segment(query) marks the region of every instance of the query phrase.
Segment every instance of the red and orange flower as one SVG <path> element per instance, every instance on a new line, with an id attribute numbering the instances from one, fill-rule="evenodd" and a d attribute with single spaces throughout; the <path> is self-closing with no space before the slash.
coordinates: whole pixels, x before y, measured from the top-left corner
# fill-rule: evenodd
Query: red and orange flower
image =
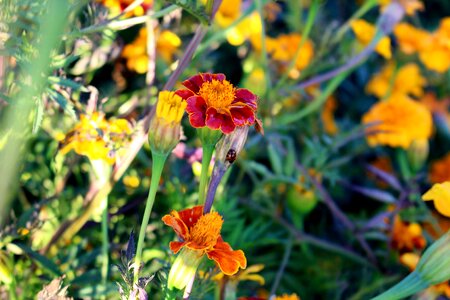
<path id="1" fill-rule="evenodd" d="M 173 228 L 181 241 L 174 241 L 170 243 L 170 248 L 176 255 L 182 248 L 191 250 L 202 256 L 206 254 L 208 258 L 215 261 L 223 273 L 227 275 L 233 275 L 237 273 L 240 267 L 245 269 L 247 264 L 246 258 L 242 250 L 233 250 L 229 244 L 224 242 L 220 234 L 223 222 L 222 217 L 216 212 L 211 212 L 203 215 L 203 206 L 197 206 L 178 212 L 173 210 L 170 215 L 165 215 L 162 219 L 165 224 Z"/>
<path id="2" fill-rule="evenodd" d="M 236 127 L 249 125 L 253 125 L 256 120 L 257 100 L 257 96 L 248 90 L 234 87 L 226 78 L 224 74 L 201 73 L 188 79 L 182 83 L 187 89 L 176 90 L 176 93 L 188 102 L 186 109 L 191 125 L 196 128 L 207 127 L 214 130 L 220 130 L 226 134 L 233 132 Z"/>

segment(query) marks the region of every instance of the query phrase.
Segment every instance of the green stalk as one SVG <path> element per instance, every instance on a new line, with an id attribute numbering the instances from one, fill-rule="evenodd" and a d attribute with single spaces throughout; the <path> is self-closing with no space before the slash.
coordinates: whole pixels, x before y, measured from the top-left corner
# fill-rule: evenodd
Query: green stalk
<path id="1" fill-rule="evenodd" d="M 402 299 L 418 292 L 428 287 L 430 285 L 425 281 L 423 280 L 418 272 L 414 271 L 406 277 L 399 283 L 387 291 L 371 300 L 393 300 Z"/>
<path id="2" fill-rule="evenodd" d="M 102 215 L 102 222 L 101 226 L 102 234 L 102 266 L 101 270 L 102 284 L 104 287 L 106 292 L 109 264 L 109 258 L 108 251 L 109 247 L 108 228 L 108 197 L 106 196 L 103 201 L 104 201 L 104 207 Z M 104 295 L 101 299 L 106 299 Z"/>
<path id="3" fill-rule="evenodd" d="M 134 283 L 136 283 L 139 277 L 139 271 L 142 258 L 142 253 L 144 242 L 145 237 L 145 233 L 149 220 L 159 183 L 165 162 L 167 158 L 167 154 L 158 154 L 153 152 L 152 155 L 153 159 L 152 164 L 152 174 L 148 197 L 147 200 L 143 218 L 140 229 L 137 247 L 135 260 L 134 279 Z"/>
<path id="4" fill-rule="evenodd" d="M 17 300 L 16 285 L 16 281 L 14 276 L 12 276 L 12 280 L 11 282 L 7 287 L 10 299 L 11 300 Z"/>
<path id="5" fill-rule="evenodd" d="M 198 203 L 203 205 L 205 203 L 206 197 L 206 189 L 208 181 L 209 166 L 210 164 L 213 152 L 214 152 L 215 146 L 214 144 L 204 144 L 203 146 L 202 165 L 200 178 L 199 193 L 199 198 Z"/>
<path id="6" fill-rule="evenodd" d="M 403 149 L 397 149 L 396 151 L 396 155 L 397 161 L 399 165 L 401 174 L 404 180 L 409 180 L 412 176 L 411 170 L 406 156 L 406 151 Z"/>

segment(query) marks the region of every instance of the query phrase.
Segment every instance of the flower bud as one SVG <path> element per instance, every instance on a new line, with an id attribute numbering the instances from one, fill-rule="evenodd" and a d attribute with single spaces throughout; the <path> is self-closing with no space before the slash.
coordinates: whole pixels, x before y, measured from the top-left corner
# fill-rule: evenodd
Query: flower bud
<path id="1" fill-rule="evenodd" d="M 216 150 L 216 161 L 219 161 L 227 166 L 233 163 L 236 159 L 238 155 L 242 150 L 245 144 L 248 135 L 249 127 L 247 126 L 242 126 L 237 128 L 230 134 L 226 135 L 221 139 L 217 145 Z"/>
<path id="2" fill-rule="evenodd" d="M 416 171 L 420 170 L 424 164 L 427 159 L 429 151 L 428 139 L 420 139 L 418 140 L 414 140 L 409 147 L 407 151 L 407 155 L 409 163 L 413 170 Z"/>
<path id="3" fill-rule="evenodd" d="M 450 279 L 450 231 L 446 231 L 448 232 L 438 240 L 431 245 L 425 252 L 419 262 L 417 266 L 416 270 L 425 281 L 430 285 L 437 284 Z"/>
<path id="4" fill-rule="evenodd" d="M 181 97 L 170 91 L 160 91 L 155 112 L 150 124 L 149 131 L 149 141 L 151 149 L 153 152 L 161 154 L 169 154 L 179 142 L 182 128 L 180 123 L 187 104 Z"/>
<path id="5" fill-rule="evenodd" d="M 175 260 L 170 270 L 168 280 L 168 288 L 171 289 L 176 288 L 182 291 L 192 279 L 195 275 L 198 267 L 203 257 L 202 251 L 193 250 L 185 247 L 180 252 Z"/>

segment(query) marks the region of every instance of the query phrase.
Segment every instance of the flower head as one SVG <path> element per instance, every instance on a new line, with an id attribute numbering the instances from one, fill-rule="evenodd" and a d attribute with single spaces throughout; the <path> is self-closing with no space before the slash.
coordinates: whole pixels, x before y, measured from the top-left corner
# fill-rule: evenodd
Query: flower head
<path id="1" fill-rule="evenodd" d="M 427 31 L 417 28 L 410 24 L 406 23 L 400 23 L 394 27 L 394 34 L 396 38 L 399 45 L 401 51 L 407 54 L 412 54 L 422 50 L 430 38 L 430 34 Z"/>
<path id="2" fill-rule="evenodd" d="M 446 181 L 446 182 L 434 184 L 430 190 L 425 193 L 421 198 L 426 201 L 434 200 L 435 207 L 438 212 L 445 216 L 450 217 L 450 181 Z"/>
<path id="3" fill-rule="evenodd" d="M 155 114 L 150 123 L 149 136 L 149 140 L 152 150 L 162 153 L 169 153 L 177 145 L 180 139 L 181 129 L 180 123 L 186 107 L 185 101 L 173 92 L 167 91 L 161 91 L 157 101 Z"/>
<path id="4" fill-rule="evenodd" d="M 229 244 L 224 242 L 220 234 L 223 222 L 222 217 L 216 212 L 211 212 L 203 215 L 203 206 L 197 206 L 178 212 L 173 210 L 170 215 L 165 215 L 162 219 L 165 224 L 173 228 L 181 241 L 175 241 L 170 243 L 170 249 L 176 254 L 183 248 L 196 252 L 200 256 L 206 254 L 208 258 L 215 261 L 223 273 L 227 275 L 232 275 L 238 272 L 239 268 L 245 269 L 247 262 L 244 254 L 242 250 L 233 250 Z"/>
<path id="5" fill-rule="evenodd" d="M 409 95 L 408 94 L 419 97 L 423 95 L 424 91 L 424 87 L 426 84 L 426 79 L 421 75 L 419 67 L 415 63 L 410 63 L 400 67 L 397 71 L 394 64 L 389 64 L 382 69 L 381 72 L 373 76 L 367 85 L 366 88 L 367 93 L 372 94 L 380 98 L 387 96 L 389 92 L 392 94 L 400 93 L 399 94 Z"/>
<path id="6" fill-rule="evenodd" d="M 441 73 L 446 72 L 450 67 L 450 17 L 447 17 L 441 20 L 439 28 L 433 33 L 426 44 L 420 52 L 419 57 L 422 62 L 428 69 Z"/>
<path id="7" fill-rule="evenodd" d="M 449 152 L 442 158 L 433 162 L 430 169 L 429 176 L 431 182 L 434 183 L 438 183 L 446 181 L 450 181 L 450 152 Z"/>
<path id="8" fill-rule="evenodd" d="M 351 22 L 351 27 L 356 36 L 357 40 L 365 46 L 369 45 L 375 36 L 376 32 L 376 27 L 362 19 L 358 19 Z M 387 59 L 390 59 L 392 55 L 390 37 L 383 37 L 376 46 L 375 51 Z"/>
<path id="9" fill-rule="evenodd" d="M 432 132 L 432 116 L 428 109 L 423 105 L 414 101 L 405 95 L 395 94 L 386 100 L 377 103 L 363 116 L 362 120 L 364 124 L 374 123 L 370 128 L 367 138 L 369 145 L 373 146 L 380 145 L 385 145 L 393 147 L 401 147 L 407 149 L 413 141 L 418 140 L 428 139 Z"/>
<path id="10" fill-rule="evenodd" d="M 295 294 L 289 294 L 291 295 L 285 294 L 284 294 L 280 296 L 275 297 L 275 300 L 300 300 L 300 298 L 297 294 L 293 293 Z"/>
<path id="11" fill-rule="evenodd" d="M 220 130 L 226 134 L 233 132 L 236 127 L 251 125 L 255 123 L 256 118 L 255 114 L 257 109 L 257 96 L 248 90 L 240 88 L 235 88 L 226 78 L 224 74 L 201 73 L 190 78 L 182 83 L 187 89 L 179 90 L 175 93 L 187 101 L 187 105 L 186 110 L 189 116 L 189 120 L 192 126 L 196 128 L 207 127 L 214 130 Z"/>
<path id="12" fill-rule="evenodd" d="M 401 220 L 399 216 L 395 216 L 392 231 L 392 238 L 391 243 L 392 247 L 402 252 L 407 252 L 411 251 L 415 249 L 423 249 L 426 245 L 426 241 L 423 235 L 422 231 L 422 227 L 417 223 L 411 223 Z"/>

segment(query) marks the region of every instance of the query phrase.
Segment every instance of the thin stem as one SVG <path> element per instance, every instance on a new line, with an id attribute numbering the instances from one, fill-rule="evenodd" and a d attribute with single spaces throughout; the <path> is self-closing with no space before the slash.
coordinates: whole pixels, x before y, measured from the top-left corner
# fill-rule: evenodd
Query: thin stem
<path id="1" fill-rule="evenodd" d="M 148 197 L 147 200 L 143 218 L 140 229 L 135 259 L 134 280 L 135 284 L 137 281 L 139 276 L 139 272 L 142 258 L 142 253 L 145 237 L 145 233 L 149 220 L 159 183 L 165 162 L 168 155 L 152 153 L 153 158 L 152 165 L 152 174 Z"/>
<path id="2" fill-rule="evenodd" d="M 220 162 L 218 163 L 216 162 L 210 182 L 207 193 L 204 208 L 204 214 L 209 213 L 212 207 L 217 189 L 222 179 L 228 168 L 223 164 Z"/>
<path id="3" fill-rule="evenodd" d="M 275 295 L 276 291 L 278 287 L 282 277 L 285 269 L 289 260 L 293 246 L 293 243 L 294 239 L 292 235 L 293 234 L 290 234 L 287 245 L 286 246 L 283 258 L 279 268 L 275 279 L 270 292 L 270 295 Z"/>
<path id="4" fill-rule="evenodd" d="M 396 154 L 397 161 L 399 165 L 401 174 L 404 180 L 405 179 L 407 182 L 410 178 L 411 180 L 412 175 L 411 171 L 407 158 L 405 150 L 401 149 L 397 149 Z"/>
<path id="5" fill-rule="evenodd" d="M 106 289 L 108 276 L 109 262 L 109 254 L 108 256 L 109 248 L 108 225 L 108 197 L 106 196 L 103 201 L 104 201 L 104 207 L 102 215 L 102 221 L 101 225 L 102 235 L 102 266 L 101 270 L 102 284 L 105 288 Z M 103 296 L 103 299 L 105 299 L 105 296 Z"/>
<path id="6" fill-rule="evenodd" d="M 199 198 L 198 203 L 201 204 L 205 204 L 206 198 L 206 188 L 208 181 L 208 175 L 209 167 L 214 149 L 216 145 L 204 144 L 203 146 L 202 165 L 200 178 L 199 191 Z"/>

